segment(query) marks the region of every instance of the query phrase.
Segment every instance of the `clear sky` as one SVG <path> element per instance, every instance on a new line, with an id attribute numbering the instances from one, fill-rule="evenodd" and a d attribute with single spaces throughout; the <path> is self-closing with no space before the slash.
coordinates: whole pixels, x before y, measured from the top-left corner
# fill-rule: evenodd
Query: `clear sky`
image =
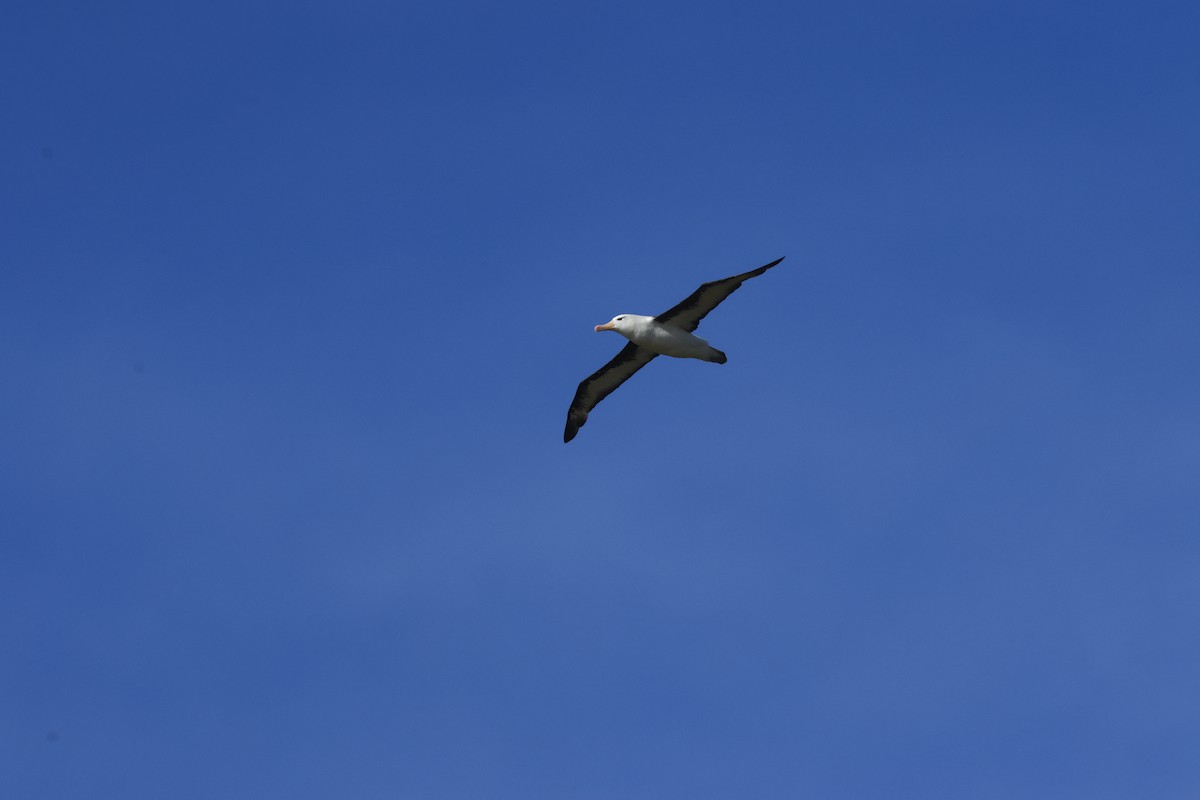
<path id="1" fill-rule="evenodd" d="M 548 798 L 1195 798 L 1200 792 L 1200 18 L 1194 2 L 338 2 L 77 3 L 42 0 L 7 6 L 0 35 L 0 795 L 13 798 Z M 591 328 L 620 312 L 658 314 L 699 286 L 786 255 L 785 262 L 735 294 L 700 326 L 729 364 L 658 359 L 598 407 L 574 443 L 560 440 L 574 388 L 625 342 Z"/>

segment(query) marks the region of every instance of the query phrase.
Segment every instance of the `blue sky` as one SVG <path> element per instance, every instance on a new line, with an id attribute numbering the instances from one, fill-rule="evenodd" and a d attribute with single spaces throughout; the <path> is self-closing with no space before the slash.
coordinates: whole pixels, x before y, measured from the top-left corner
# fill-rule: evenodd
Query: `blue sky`
<path id="1" fill-rule="evenodd" d="M 1200 379 L 1200 193 L 1200 16 L 1192 3 L 219 3 L 194 4 L 37 2 L 10 7 L 0 28 L 0 355 L 0 641 L 0 794 L 25 798 L 878 798 L 1185 798 L 1200 792 Z M 697 284 L 788 257 L 733 296 L 698 331 L 730 356 L 727 366 L 659 359 L 602 404 L 570 446 L 560 436 L 574 387 L 623 344 L 591 327 L 620 312 L 659 313 Z"/>

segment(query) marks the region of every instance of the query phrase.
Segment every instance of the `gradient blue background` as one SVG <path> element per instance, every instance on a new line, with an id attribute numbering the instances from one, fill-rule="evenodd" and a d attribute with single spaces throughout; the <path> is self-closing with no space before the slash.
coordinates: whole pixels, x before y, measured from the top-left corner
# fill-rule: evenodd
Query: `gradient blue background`
<path id="1" fill-rule="evenodd" d="M 0 791 L 9 798 L 1192 798 L 1200 796 L 1200 11 L 1190 2 L 640 3 L 47 3 L 8 5 L 0 30 Z M 560 441 L 574 387 L 624 343 L 591 327 L 619 312 L 659 313 L 699 285 L 785 255 L 788 260 L 734 295 L 699 330 L 731 358 L 726 366 L 660 359 L 602 404 L 573 444 Z"/>

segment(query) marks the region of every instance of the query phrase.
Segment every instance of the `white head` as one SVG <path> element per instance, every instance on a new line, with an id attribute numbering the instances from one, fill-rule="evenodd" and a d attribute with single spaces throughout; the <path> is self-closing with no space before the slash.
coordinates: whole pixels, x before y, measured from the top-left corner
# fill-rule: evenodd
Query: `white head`
<path id="1" fill-rule="evenodd" d="M 595 326 L 594 330 L 597 332 L 610 330 L 625 334 L 632 329 L 633 319 L 636 315 L 624 314 L 620 314 L 605 324 Z"/>

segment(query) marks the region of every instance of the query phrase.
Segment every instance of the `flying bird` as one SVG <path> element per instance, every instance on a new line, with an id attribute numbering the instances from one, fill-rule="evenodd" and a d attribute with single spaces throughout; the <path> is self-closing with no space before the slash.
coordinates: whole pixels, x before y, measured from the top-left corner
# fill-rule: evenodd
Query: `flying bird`
<path id="1" fill-rule="evenodd" d="M 693 334 L 702 319 L 747 280 L 758 276 L 781 262 L 781 258 L 759 268 L 727 278 L 702 284 L 697 290 L 672 308 L 654 317 L 623 313 L 604 324 L 595 326 L 594 331 L 614 331 L 629 339 L 629 343 L 608 363 L 580 383 L 569 409 L 564 434 L 564 442 L 570 442 L 586 422 L 590 411 L 626 380 L 660 354 L 681 358 L 693 358 L 719 364 L 727 363 L 726 355 Z"/>

